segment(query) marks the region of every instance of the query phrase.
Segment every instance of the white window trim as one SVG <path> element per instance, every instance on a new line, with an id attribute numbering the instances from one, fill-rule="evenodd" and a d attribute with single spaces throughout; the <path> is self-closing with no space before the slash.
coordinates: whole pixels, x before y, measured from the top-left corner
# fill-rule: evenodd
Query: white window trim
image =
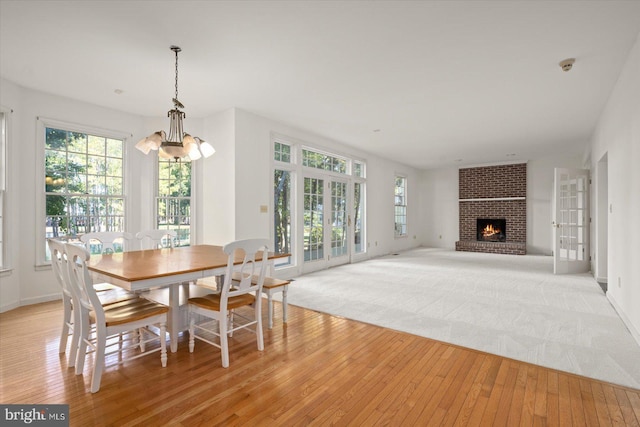
<path id="1" fill-rule="evenodd" d="M 125 211 L 125 229 L 131 222 L 131 212 L 128 194 L 130 194 L 127 173 L 128 158 L 130 154 L 128 141 L 131 139 L 132 135 L 123 131 L 117 131 L 42 117 L 37 117 L 35 168 L 36 184 L 36 222 L 35 227 L 36 237 L 35 252 L 35 270 L 47 269 L 51 268 L 51 262 L 45 259 L 45 226 L 46 206 L 44 186 L 45 178 L 45 131 L 46 127 L 88 134 L 97 135 L 110 138 L 123 140 L 123 191 Z"/>
<path id="2" fill-rule="evenodd" d="M 10 150 L 9 145 L 11 130 L 11 117 L 13 110 L 4 106 L 0 106 L 0 111 L 4 117 L 4 123 L 0 122 L 0 131 L 5 135 L 0 135 L 0 189 L 3 193 L 3 202 L 0 208 L 2 211 L 0 215 L 2 219 L 2 224 L 0 228 L 2 235 L 0 238 L 2 245 L 1 249 L 4 253 L 0 254 L 3 263 L 0 266 L 0 278 L 11 274 L 13 264 L 12 261 L 11 252 L 7 250 L 8 244 L 11 240 L 10 231 L 12 229 L 9 225 L 11 217 L 9 206 L 11 206 L 11 195 L 10 186 L 11 182 L 10 178 L 11 166 L 9 159 Z"/>
<path id="3" fill-rule="evenodd" d="M 270 193 L 269 207 L 271 213 L 269 230 L 270 236 L 270 242 L 275 242 L 273 221 L 275 208 L 274 203 L 274 199 L 275 195 L 273 182 L 275 170 L 283 170 L 291 173 L 291 186 L 290 190 L 292 195 L 296 194 L 298 186 L 298 178 L 300 175 L 300 169 L 299 160 L 301 152 L 296 148 L 301 146 L 301 142 L 273 132 L 270 139 L 270 149 L 271 169 L 269 185 Z M 283 272 L 288 270 L 297 272 L 297 248 L 298 242 L 296 241 L 297 233 L 298 203 L 291 203 L 291 215 L 292 219 L 291 230 L 291 244 L 292 248 L 290 264 L 278 267 L 278 270 Z M 291 148 L 290 153 L 290 162 L 283 162 L 274 160 L 274 148 L 275 142 L 286 144 Z"/>

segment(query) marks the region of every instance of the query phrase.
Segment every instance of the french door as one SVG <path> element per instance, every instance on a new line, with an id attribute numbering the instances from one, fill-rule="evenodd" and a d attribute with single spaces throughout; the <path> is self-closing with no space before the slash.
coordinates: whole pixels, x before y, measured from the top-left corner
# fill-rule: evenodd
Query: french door
<path id="1" fill-rule="evenodd" d="M 304 272 L 314 271 L 349 262 L 351 249 L 350 226 L 350 218 L 348 190 L 349 186 L 347 180 L 342 180 L 324 175 L 310 176 L 303 177 L 303 268 Z"/>
<path id="2" fill-rule="evenodd" d="M 554 274 L 580 273 L 589 271 L 590 266 L 588 236 L 589 238 L 589 205 L 588 201 L 589 187 L 589 171 L 581 169 L 570 169 L 556 168 L 554 179 L 554 201 L 555 205 L 553 227 L 554 249 Z"/>

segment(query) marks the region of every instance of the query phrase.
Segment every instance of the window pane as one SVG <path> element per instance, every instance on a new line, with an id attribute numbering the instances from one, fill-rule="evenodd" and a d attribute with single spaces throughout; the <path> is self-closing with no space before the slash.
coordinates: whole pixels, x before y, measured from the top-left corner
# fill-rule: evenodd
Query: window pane
<path id="1" fill-rule="evenodd" d="M 88 173 L 93 174 L 99 174 L 104 175 L 106 172 L 106 158 L 104 157 L 92 156 L 88 156 Z"/>
<path id="2" fill-rule="evenodd" d="M 118 177 L 114 177 L 108 176 L 110 177 L 106 177 L 106 194 L 113 195 L 122 195 L 123 193 L 122 182 L 122 178 Z"/>
<path id="3" fill-rule="evenodd" d="M 87 153 L 87 135 L 75 132 L 68 132 L 67 135 L 68 151 L 76 153 L 83 153 L 83 154 Z"/>
<path id="4" fill-rule="evenodd" d="M 123 157 L 123 141 L 115 139 L 106 139 L 106 155 L 112 157 L 122 159 Z"/>
<path id="5" fill-rule="evenodd" d="M 359 162 L 353 162 L 353 175 L 356 177 L 364 177 L 363 164 Z"/>
<path id="6" fill-rule="evenodd" d="M 88 137 L 88 154 L 93 155 L 104 156 L 106 151 L 106 146 L 104 138 L 90 135 Z"/>
<path id="7" fill-rule="evenodd" d="M 50 149 L 66 151 L 67 135 L 67 131 L 57 129 L 47 128 L 45 131 L 45 149 Z"/>

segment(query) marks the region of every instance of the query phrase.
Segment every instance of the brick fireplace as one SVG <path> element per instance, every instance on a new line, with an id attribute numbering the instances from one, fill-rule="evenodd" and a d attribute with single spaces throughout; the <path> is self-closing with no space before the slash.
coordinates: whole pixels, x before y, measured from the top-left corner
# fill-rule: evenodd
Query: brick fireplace
<path id="1" fill-rule="evenodd" d="M 456 251 L 466 251 L 524 255 L 526 252 L 526 163 L 499 165 L 483 167 L 463 168 L 459 170 L 459 231 L 460 239 L 456 244 Z"/>

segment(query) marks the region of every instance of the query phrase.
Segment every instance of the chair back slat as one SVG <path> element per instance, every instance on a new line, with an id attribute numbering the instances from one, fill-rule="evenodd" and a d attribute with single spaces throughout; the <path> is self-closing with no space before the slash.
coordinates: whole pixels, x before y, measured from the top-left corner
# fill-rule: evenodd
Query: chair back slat
<path id="1" fill-rule="evenodd" d="M 266 271 L 269 239 L 246 239 L 232 242 L 224 246 L 223 250 L 228 256 L 228 262 L 222 290 L 223 297 L 231 297 L 254 292 L 259 299 Z M 232 280 L 234 271 L 239 272 L 240 280 L 236 282 Z M 243 258 L 240 267 L 236 267 L 236 263 L 241 256 Z M 261 258 L 256 262 L 256 254 L 261 253 Z M 252 281 L 252 276 L 258 276 L 258 281 Z"/>
<path id="2" fill-rule="evenodd" d="M 66 256 L 64 242 L 56 239 L 48 239 L 47 242 L 51 252 L 52 268 L 57 281 L 61 288 L 64 295 L 70 298 L 74 297 L 70 288 Z"/>
<path id="3" fill-rule="evenodd" d="M 93 286 L 93 282 L 87 266 L 87 262 L 90 258 L 90 254 L 85 248 L 72 244 L 66 243 L 65 248 L 68 262 L 69 282 L 76 297 L 84 309 L 91 310 L 95 313 L 97 323 L 105 323 L 105 318 L 104 309 L 100 300 Z"/>

